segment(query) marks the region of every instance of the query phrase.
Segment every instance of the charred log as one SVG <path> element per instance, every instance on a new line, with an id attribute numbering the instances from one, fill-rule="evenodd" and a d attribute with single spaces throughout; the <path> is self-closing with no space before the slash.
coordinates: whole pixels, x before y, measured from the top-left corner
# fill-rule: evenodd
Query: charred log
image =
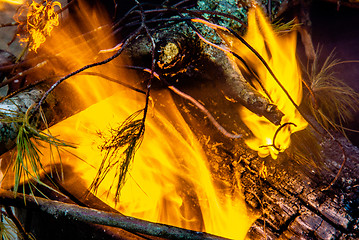
<path id="1" fill-rule="evenodd" d="M 176 86 L 193 84 L 193 80 L 205 82 L 215 82 L 227 98 L 243 105 L 258 115 L 265 117 L 275 125 L 279 125 L 283 115 L 271 101 L 257 92 L 243 76 L 233 60 L 228 57 L 225 52 L 203 42 L 194 36 L 185 25 L 181 25 L 180 32 L 173 30 L 164 30 L 154 34 L 154 39 L 156 43 L 158 56 L 156 73 L 157 72 L 166 77 L 167 82 Z M 151 54 L 151 45 L 149 40 L 145 37 L 140 37 L 125 50 L 125 52 L 135 65 L 143 65 L 150 62 Z"/>

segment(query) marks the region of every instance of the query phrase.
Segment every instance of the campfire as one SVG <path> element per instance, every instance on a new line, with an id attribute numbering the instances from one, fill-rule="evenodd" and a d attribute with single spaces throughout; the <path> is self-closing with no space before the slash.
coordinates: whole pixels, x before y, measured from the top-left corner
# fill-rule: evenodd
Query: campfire
<path id="1" fill-rule="evenodd" d="M 2 183 L 4 204 L 13 201 L 21 207 L 20 195 L 11 196 L 7 190 L 38 196 L 40 206 L 50 204 L 41 198 L 41 189 L 49 189 L 57 194 L 71 194 L 81 203 L 93 195 L 113 211 L 114 217 L 130 216 L 124 225 L 85 219 L 97 204 L 83 205 L 89 207 L 79 219 L 92 223 L 118 227 L 135 234 L 180 239 L 184 237 L 191 239 L 234 239 L 278 237 L 284 224 L 293 232 L 301 228 L 295 225 L 307 216 L 321 219 L 326 229 L 347 229 L 352 224 L 340 222 L 323 208 L 313 212 L 312 203 L 300 198 L 304 187 L 313 188 L 313 199 L 336 185 L 340 175 L 344 165 L 349 160 L 343 141 L 337 139 L 336 134 L 342 130 L 340 123 L 348 117 L 358 101 L 357 94 L 344 84 L 337 82 L 325 86 L 328 92 L 342 89 L 337 102 L 348 112 L 328 113 L 319 88 L 313 78 L 307 78 L 296 55 L 298 19 L 286 25 L 272 24 L 262 5 L 254 2 L 244 7 L 235 6 L 230 18 L 224 12 L 200 6 L 206 2 L 201 0 L 195 5 L 186 1 L 167 6 L 163 5 L 151 9 L 137 0 L 128 12 L 119 16 L 117 3 L 114 12 L 89 6 L 84 1 L 70 1 L 66 3 L 51 1 L 21 3 L 15 15 L 18 41 L 25 47 L 20 56 L 0 66 L 6 77 L 2 85 L 9 88 L 8 94 L 1 103 L 2 128 L 10 131 L 1 150 L 5 152 L 1 157 Z M 300 181 L 296 177 L 283 191 L 274 187 L 288 171 L 295 177 L 293 171 L 297 162 L 309 164 L 305 171 L 313 170 L 313 176 L 304 172 Z M 321 163 L 325 157 L 321 146 L 336 145 L 336 172 L 323 173 Z M 317 185 L 315 171 L 329 178 L 319 191 Z M 16 221 L 7 207 L 4 216 L 11 221 Z M 238 14 L 237 9 L 246 10 L 244 22 Z M 295 200 L 290 193 L 292 189 L 300 200 Z M 320 235 L 323 227 L 319 225 L 316 234 Z M 64 216 L 73 214 L 68 207 Z M 275 207 L 266 210 L 271 201 Z M 148 222 L 155 224 L 147 230 Z M 46 178 L 52 179 L 50 183 L 44 182 Z M 277 6 L 268 12 L 278 11 Z"/>

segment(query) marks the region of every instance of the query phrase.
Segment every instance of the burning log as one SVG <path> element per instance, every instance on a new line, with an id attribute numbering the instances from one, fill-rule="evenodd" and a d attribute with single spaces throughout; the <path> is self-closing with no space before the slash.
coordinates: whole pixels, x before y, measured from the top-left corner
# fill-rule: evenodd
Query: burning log
<path id="1" fill-rule="evenodd" d="M 155 33 L 153 39 L 157 47 L 158 57 L 157 65 L 159 74 L 162 74 L 168 78 L 167 83 L 176 85 L 199 78 L 205 81 L 216 81 L 226 97 L 230 101 L 240 103 L 252 111 L 260 116 L 264 116 L 275 125 L 279 125 L 283 115 L 273 103 L 257 91 L 245 78 L 232 59 L 227 56 L 226 52 L 201 41 L 200 39 L 195 37 L 190 31 L 186 25 L 181 25 L 173 29 L 166 29 Z M 151 58 L 151 41 L 145 36 L 136 39 L 129 47 L 125 49 L 125 54 L 129 56 L 134 65 L 145 65 L 147 60 Z M 176 83 L 176 79 L 181 79 L 179 83 Z"/>
<path id="2" fill-rule="evenodd" d="M 345 179 L 340 179 L 332 174 L 320 172 L 318 176 L 322 176 L 339 181 L 326 182 L 332 189 L 321 190 L 323 186 L 317 183 L 326 179 L 316 179 L 317 175 L 308 177 L 309 173 L 291 162 L 295 159 L 289 152 L 279 153 L 285 149 L 275 141 L 278 133 L 283 129 L 292 133 L 291 127 L 298 125 L 287 120 L 270 134 L 265 143 L 257 145 L 263 149 L 269 149 L 279 155 L 277 161 L 259 158 L 241 142 L 216 137 L 216 133 L 203 129 L 205 120 L 197 125 L 191 125 L 195 130 L 203 146 L 213 151 L 213 159 L 219 160 L 210 162 L 213 171 L 223 170 L 215 178 L 230 176 L 224 181 L 218 181 L 222 187 L 219 191 L 225 196 L 238 191 L 235 187 L 228 192 L 226 186 L 237 184 L 239 180 L 244 184 L 244 190 L 247 204 L 253 209 L 258 211 L 261 217 L 251 229 L 250 234 L 253 239 L 270 237 L 275 238 L 279 237 L 298 236 L 304 231 L 306 235 L 314 234 L 317 238 L 356 236 L 358 222 L 354 220 L 356 203 L 351 200 L 357 197 L 350 192 L 356 189 L 357 178 L 349 178 L 359 171 L 355 162 L 356 150 L 343 147 L 344 155 L 351 150 L 350 157 L 354 159 L 346 162 L 352 166 L 350 170 L 344 168 L 342 163 L 340 170 L 344 169 Z M 218 116 L 224 112 L 230 116 L 236 116 L 232 107 L 238 105 L 232 102 L 239 102 L 258 115 L 265 116 L 270 122 L 270 126 L 281 123 L 283 115 L 274 105 L 268 93 L 259 93 L 259 88 L 265 92 L 265 87 L 247 81 L 248 76 L 254 72 L 247 69 L 246 74 L 240 69 L 241 64 L 246 65 L 246 61 L 237 57 L 219 42 L 211 43 L 196 30 L 190 34 L 190 24 L 164 30 L 157 30 L 151 35 L 147 27 L 143 7 L 138 4 L 141 15 L 141 26 L 136 33 L 123 43 L 114 48 L 109 48 L 96 51 L 101 59 L 105 54 L 117 51 L 114 55 L 102 61 L 88 65 L 84 64 L 80 66 L 69 74 L 62 78 L 49 89 L 48 93 L 59 86 L 63 81 L 87 69 L 103 64 L 108 64 L 123 51 L 132 59 L 134 64 L 142 66 L 137 68 L 151 73 L 151 80 L 144 81 L 145 91 L 132 86 L 132 90 L 136 89 L 141 93 L 145 93 L 145 113 L 149 108 L 149 96 L 151 85 L 155 84 L 154 77 L 160 74 L 159 80 L 161 84 L 170 89 L 182 87 L 186 90 L 185 83 L 191 81 L 192 87 L 196 86 L 193 79 L 199 80 L 204 85 L 215 83 L 217 94 L 219 89 L 224 90 L 221 97 L 230 104 L 228 112 L 223 110 L 219 103 L 221 110 Z M 67 210 L 70 218 L 80 218 L 84 221 L 88 211 L 77 207 L 71 206 L 63 211 L 45 207 L 45 209 L 55 216 Z M 211 182 L 211 178 L 207 176 L 204 180 L 191 182 L 192 177 L 185 179 L 185 173 L 177 173 L 176 178 L 180 179 L 180 185 L 192 187 L 200 185 L 204 182 Z M 190 165 L 196 160 L 191 158 L 191 163 L 179 161 L 178 165 L 197 176 L 204 175 L 197 169 L 206 168 L 201 165 Z M 326 159 L 325 163 L 333 172 L 338 170 L 337 165 L 341 163 L 341 153 L 335 152 L 335 157 Z M 203 94 L 203 88 L 197 88 L 197 93 L 201 91 L 202 97 L 208 101 L 203 104 L 211 108 L 209 102 L 214 100 L 209 93 Z M 267 62 L 271 58 L 277 59 L 270 48 L 271 43 L 265 42 L 264 54 L 269 55 Z M 206 198 L 190 192 L 190 203 L 196 203 Z M 154 121 L 165 130 L 173 126 L 164 124 L 163 119 L 153 116 Z M 261 64 L 254 64 L 258 79 L 261 80 L 266 73 L 260 71 Z M 178 137 L 176 134 L 176 148 L 182 141 L 181 135 L 185 135 L 188 140 L 193 138 L 186 135 L 187 128 Z M 131 98 L 127 95 L 111 98 L 113 103 L 124 102 L 126 98 Z M 163 105 L 165 101 L 151 91 L 154 100 L 159 105 Z M 172 197 L 179 191 L 183 194 L 187 190 L 177 190 L 177 184 L 173 191 L 166 195 Z M 177 160 L 177 155 L 182 156 L 180 152 L 175 153 L 176 159 L 170 159 L 167 165 L 172 167 Z M 101 110 L 101 106 L 106 106 L 99 104 L 94 115 L 106 116 Z M 236 44 L 230 44 L 235 41 L 227 37 L 227 47 L 236 48 Z M 346 187 L 344 195 L 335 184 L 340 184 Z M 3 200 L 16 201 L 18 205 L 18 200 L 7 195 Z M 324 143 L 336 144 L 337 140 L 333 138 Z M 179 96 L 190 99 L 189 95 L 182 94 L 176 90 Z M 77 210 L 83 213 L 82 217 L 77 215 L 71 210 Z M 162 130 L 158 130 L 151 141 L 156 142 L 156 137 Z M 333 199 L 340 199 L 333 203 L 330 194 L 338 195 Z M 341 144 L 335 149 L 339 149 L 346 143 L 340 138 Z M 297 95 L 296 105 L 301 101 L 301 95 Z M 41 199 L 42 206 L 51 204 Z M 154 161 L 157 159 L 151 159 L 151 167 L 155 168 Z M 144 129 L 145 114 L 140 127 Z M 212 133 L 204 140 L 206 131 Z M 71 125 L 73 136 L 73 128 L 81 120 Z M 147 145 L 147 151 L 151 153 L 152 147 Z M 138 35 L 139 31 L 146 32 L 146 35 Z M 189 220 L 194 215 L 186 213 Z M 172 201 L 178 203 L 184 201 L 176 199 Z M 324 229 L 329 229 L 330 233 L 326 235 Z M 174 122 L 183 120 L 178 116 Z M 148 174 L 149 172 L 145 174 L 138 174 L 137 178 Z M 194 222 L 199 222 L 203 220 L 194 218 Z M 168 136 L 173 136 L 171 131 L 167 131 Z M 218 199 L 214 197 L 214 201 L 218 206 Z M 92 75 L 104 76 L 97 72 Z M 167 81 L 161 81 L 161 77 L 165 77 Z M 212 139 L 220 139 L 220 144 Z M 137 228 L 133 230 L 137 232 L 143 231 Z M 346 179 L 350 179 L 350 183 L 345 183 Z M 300 139 L 300 141 L 307 141 L 307 138 Z M 260 35 L 267 31 L 262 29 Z M 268 31 L 266 37 L 272 35 Z M 106 75 L 104 78 L 114 79 Z M 187 109 L 183 108 L 184 116 Z M 160 154 L 155 152 L 152 157 Z M 136 105 L 131 101 L 129 105 Z M 292 79 L 299 80 L 299 78 L 293 77 Z M 199 224 L 202 230 L 204 225 Z M 118 109 L 123 106 L 116 105 Z M 148 182 L 147 178 L 142 184 Z M 100 223 L 104 225 L 103 218 Z M 260 130 L 260 135 L 265 135 Z M 147 124 L 151 120 L 145 120 Z M 237 123 L 233 124 L 237 129 Z M 291 171 L 295 168 L 299 171 Z M 211 188 L 208 192 L 214 192 Z M 219 149 L 218 145 L 224 146 Z M 146 158 L 150 157 L 147 152 Z M 162 143 L 164 138 L 160 137 Z M 266 27 L 264 23 L 261 27 Z M 87 128 L 87 132 L 92 132 Z M 181 233 L 185 235 L 189 232 Z M 201 9 L 197 11 L 205 11 Z"/>
<path id="3" fill-rule="evenodd" d="M 252 173 L 247 172 L 243 174 L 242 182 L 246 187 L 245 194 L 249 204 L 262 211 L 262 216 L 252 227 L 248 234 L 253 239 L 271 239 L 297 237 L 307 237 L 314 236 L 319 239 L 325 239 L 339 237 L 346 239 L 355 239 L 358 233 L 357 229 L 358 225 L 356 218 L 358 204 L 356 200 L 358 193 L 357 189 L 358 177 L 353 177 L 359 169 L 358 158 L 358 149 L 341 136 L 339 140 L 344 146 L 349 159 L 341 175 L 341 179 L 329 189 L 325 190 L 335 176 L 342 161 L 342 153 L 338 145 L 328 138 L 322 141 L 324 154 L 323 163 L 327 168 L 315 168 L 310 170 L 303 166 L 303 163 L 296 163 L 289 157 L 285 159 L 286 163 L 265 162 L 269 171 L 265 180 L 256 174 L 261 168 L 262 163 L 256 159 L 252 159 L 249 165 L 254 168 Z M 249 186 L 257 186 L 252 188 Z"/>

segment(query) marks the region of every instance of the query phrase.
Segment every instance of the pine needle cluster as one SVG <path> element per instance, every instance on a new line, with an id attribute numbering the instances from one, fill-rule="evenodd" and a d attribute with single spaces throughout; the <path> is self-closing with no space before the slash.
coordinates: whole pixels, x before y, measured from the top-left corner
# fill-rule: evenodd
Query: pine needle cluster
<path id="1" fill-rule="evenodd" d="M 10 218 L 7 217 L 5 213 L 4 215 L 1 211 L 0 231 L 0 235 L 1 239 L 6 240 L 16 239 L 17 236 L 20 236 L 20 234 L 17 229 L 15 225 Z"/>
<path id="2" fill-rule="evenodd" d="M 353 114 L 359 110 L 359 94 L 355 92 L 352 88 L 342 81 L 334 69 L 338 64 L 344 63 L 335 58 L 335 57 L 332 51 L 322 64 L 319 62 L 320 50 L 318 50 L 315 58 L 310 68 L 307 72 L 309 94 L 307 94 L 305 102 L 309 105 L 309 109 L 316 120 L 323 128 L 328 129 L 332 128 L 345 134 L 343 124 L 353 119 Z"/>
<path id="3" fill-rule="evenodd" d="M 144 122 L 143 118 L 137 118 L 144 110 L 139 110 L 128 117 L 118 128 L 110 129 L 108 136 L 105 136 L 101 133 L 98 134 L 103 138 L 103 145 L 99 148 L 104 154 L 104 156 L 96 176 L 90 187 L 90 189 L 96 192 L 99 186 L 106 176 L 111 171 L 115 171 L 115 175 L 113 181 L 117 181 L 115 199 L 117 202 L 120 195 L 120 191 L 126 180 L 126 175 L 130 167 L 130 165 L 135 155 L 136 151 L 139 147 L 142 141 L 144 133 Z M 113 183 L 110 188 L 110 190 L 113 186 Z"/>
<path id="4" fill-rule="evenodd" d="M 24 228 L 20 225 L 20 223 L 18 219 L 13 213 L 11 208 L 9 207 L 5 207 L 1 208 L 1 205 L 0 208 L 0 220 L 1 218 L 0 225 L 0 238 L 3 240 L 11 240 L 15 239 L 30 240 L 35 240 L 36 238 L 30 233 L 26 232 Z M 4 208 L 7 210 L 6 211 L 2 209 Z"/>
<path id="5" fill-rule="evenodd" d="M 31 106 L 24 115 L 20 113 L 14 114 L 3 113 L 0 117 L 1 122 L 16 124 L 18 127 L 18 131 L 16 139 L 16 151 L 9 167 L 13 167 L 14 177 L 14 188 L 13 190 L 16 195 L 17 192 L 21 183 L 29 183 L 31 193 L 32 191 L 31 186 L 36 187 L 33 182 L 49 187 L 41 181 L 41 174 L 46 174 L 44 167 L 41 161 L 41 152 L 39 148 L 47 143 L 50 150 L 50 161 L 54 162 L 54 151 L 55 149 L 61 162 L 60 152 L 60 148 L 65 147 L 74 147 L 74 146 L 51 135 L 43 112 L 40 110 L 40 117 L 47 129 L 47 133 L 43 131 L 38 130 L 34 125 L 30 123 L 30 118 Z M 62 178 L 62 168 L 60 172 L 55 169 L 58 176 Z M 25 193 L 25 184 L 23 184 L 22 192 Z M 51 175 L 53 174 L 51 170 Z"/>

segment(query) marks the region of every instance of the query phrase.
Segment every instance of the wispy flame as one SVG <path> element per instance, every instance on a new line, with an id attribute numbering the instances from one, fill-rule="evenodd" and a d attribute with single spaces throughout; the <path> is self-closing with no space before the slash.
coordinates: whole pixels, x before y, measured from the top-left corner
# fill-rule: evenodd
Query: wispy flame
<path id="1" fill-rule="evenodd" d="M 245 46 L 238 40 L 231 37 L 226 37 L 234 52 L 239 53 L 244 60 L 253 68 L 273 102 L 285 115 L 282 119 L 281 123 L 282 127 L 275 126 L 263 117 L 260 117 L 245 108 L 240 109 L 241 118 L 253 134 L 252 138 L 246 140 L 246 144 L 251 148 L 258 151 L 259 156 L 264 157 L 271 155 L 272 159 L 277 159 L 278 153 L 288 148 L 290 144 L 290 135 L 295 132 L 302 130 L 307 126 L 307 122 L 305 121 L 291 102 L 289 98 L 268 71 L 260 60 Z M 302 98 L 302 91 L 301 76 L 296 57 L 296 32 L 280 35 L 274 31 L 271 25 L 258 7 L 253 7 L 248 14 L 248 30 L 244 38 L 264 59 L 268 64 L 274 73 L 296 104 L 299 105 Z M 254 81 L 254 85 L 263 96 L 267 96 L 260 85 Z M 241 66 L 241 61 L 237 64 Z M 243 71 L 246 71 L 243 66 Z"/>
<path id="2" fill-rule="evenodd" d="M 22 5 L 19 9 L 17 13 L 14 18 L 19 24 L 20 29 L 25 25 L 24 31 L 19 36 L 21 43 L 29 43 L 30 50 L 36 51 L 43 42 L 44 44 L 46 37 L 50 35 L 53 28 L 59 25 L 58 15 L 55 11 L 55 6 L 61 7 L 60 2 L 56 1 L 46 1 L 40 4 L 34 1 L 33 0 L 31 4 L 27 3 Z M 25 13 L 26 15 L 26 22 L 22 18 Z"/>

